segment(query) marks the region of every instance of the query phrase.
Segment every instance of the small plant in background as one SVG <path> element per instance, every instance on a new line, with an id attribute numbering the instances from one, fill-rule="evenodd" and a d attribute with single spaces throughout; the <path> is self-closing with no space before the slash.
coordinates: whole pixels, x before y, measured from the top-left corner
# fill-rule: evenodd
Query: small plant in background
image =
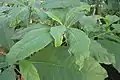
<path id="1" fill-rule="evenodd" d="M 107 6 L 109 7 L 110 1 L 102 0 L 98 0 L 96 1 L 92 0 L 86 1 L 88 0 L 47 0 L 43 1 L 37 0 L 1 0 L 0 3 L 0 61 L 0 80 L 16 80 L 16 76 L 20 75 L 24 80 L 97 80 L 104 80 L 108 75 L 105 69 L 100 65 L 104 64 L 109 65 L 113 65 L 120 72 L 119 57 L 120 37 L 119 32 L 120 34 L 119 22 L 120 18 L 115 15 L 111 15 L 107 13 L 103 14 L 105 9 L 109 10 Z"/>

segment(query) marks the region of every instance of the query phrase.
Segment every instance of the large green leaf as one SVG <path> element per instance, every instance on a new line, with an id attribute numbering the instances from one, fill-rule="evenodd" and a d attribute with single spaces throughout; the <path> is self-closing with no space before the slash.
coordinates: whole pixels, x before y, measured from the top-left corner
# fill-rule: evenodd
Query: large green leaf
<path id="1" fill-rule="evenodd" d="M 21 22 L 21 21 L 24 21 L 25 22 L 26 21 L 26 24 L 28 23 L 28 18 L 29 18 L 29 10 L 28 10 L 28 7 L 26 6 L 25 7 L 16 7 L 11 9 L 11 11 L 9 13 L 8 21 L 11 27 L 17 27 L 15 25 Z M 25 21 L 24 20 L 25 20 Z"/>
<path id="2" fill-rule="evenodd" d="M 10 48 L 13 44 L 13 40 L 12 42 L 11 38 L 14 32 L 14 29 L 13 28 L 9 28 L 8 23 L 7 25 L 6 20 L 3 20 L 6 18 L 2 16 L 0 18 L 0 44 L 4 47 L 8 49 L 10 49 Z"/>
<path id="3" fill-rule="evenodd" d="M 68 8 L 63 8 L 65 9 L 52 9 L 52 11 L 51 11 L 54 15 L 58 17 L 60 21 L 64 24 L 65 22 L 65 17 L 67 13 L 69 10 Z"/>
<path id="4" fill-rule="evenodd" d="M 91 40 L 90 50 L 91 54 L 91 56 L 99 62 L 101 63 L 110 64 L 114 63 L 115 60 L 114 55 L 111 54 L 106 51 L 108 50 L 104 48 L 101 46 L 102 45 L 97 42 L 98 41 Z"/>
<path id="5" fill-rule="evenodd" d="M 71 56 L 68 52 L 68 48 L 66 47 L 55 47 L 52 45 L 50 45 L 48 46 L 42 50 L 38 52 L 32 57 L 31 56 L 30 62 L 31 60 L 37 69 L 40 75 L 41 80 L 79 80 L 79 79 L 81 80 L 82 79 L 81 74 L 78 70 L 77 72 L 77 66 L 76 68 L 72 66 L 76 66 L 74 64 L 74 57 Z"/>
<path id="6" fill-rule="evenodd" d="M 13 68 L 7 68 L 9 69 L 5 69 L 1 74 L 0 72 L 0 79 L 3 80 L 16 80 L 16 76 Z"/>
<path id="7" fill-rule="evenodd" d="M 99 64 L 98 62 L 97 62 L 93 59 L 89 59 L 85 60 L 85 66 L 80 70 L 82 71 L 79 71 L 77 65 L 73 62 L 75 62 L 74 57 L 69 54 L 67 49 L 69 48 L 65 47 L 60 47 L 54 48 L 56 47 L 49 45 L 51 46 L 48 46 L 42 50 L 38 52 L 33 56 L 31 57 L 30 61 L 33 62 L 33 63 L 37 69 L 39 74 L 40 74 L 40 76 L 41 80 L 96 80 L 96 79 L 100 80 L 104 80 L 106 72 L 105 71 Z"/>
<path id="8" fill-rule="evenodd" d="M 79 0 L 73 0 L 75 1 L 71 0 L 45 0 L 43 6 L 46 8 L 63 8 L 67 7 L 80 6 L 81 5 L 81 1 Z"/>
<path id="9" fill-rule="evenodd" d="M 39 75 L 36 69 L 32 63 L 26 60 L 23 60 L 19 62 L 20 72 L 24 78 L 24 80 L 40 80 Z"/>
<path id="10" fill-rule="evenodd" d="M 81 71 L 82 71 L 83 75 L 82 74 L 83 80 L 97 80 L 95 79 L 100 80 L 104 80 L 107 76 L 107 74 L 105 70 L 101 67 L 99 63 L 92 58 L 90 56 L 90 58 L 85 60 L 84 65 L 84 66 Z"/>
<path id="11" fill-rule="evenodd" d="M 120 44 L 110 41 L 106 40 L 101 40 L 99 41 L 104 48 L 106 48 L 108 52 L 114 55 L 115 55 L 115 64 L 114 65 L 119 72 L 120 72 Z"/>
<path id="12" fill-rule="evenodd" d="M 55 47 L 57 47 L 61 45 L 62 43 L 64 32 L 66 31 L 66 27 L 64 26 L 55 26 L 57 27 L 52 27 L 50 31 L 50 33 L 55 40 Z"/>
<path id="13" fill-rule="evenodd" d="M 51 12 L 45 12 L 49 17 L 58 22 L 62 25 L 62 23 L 58 17 L 56 16 Z"/>
<path id="14" fill-rule="evenodd" d="M 14 45 L 12 47 L 6 57 L 7 57 L 7 60 L 9 64 L 13 64 L 15 61 L 23 59 L 29 56 L 33 53 L 36 52 L 41 49 L 48 45 L 52 40 L 52 39 L 49 32 L 49 28 L 45 29 L 47 28 L 43 28 L 39 29 L 36 29 L 29 32 L 23 37 L 23 39 L 18 42 Z"/>
<path id="15" fill-rule="evenodd" d="M 13 40 L 17 40 L 22 39 L 25 34 L 33 30 L 38 29 L 45 28 L 49 28 L 49 26 L 41 24 L 33 24 L 29 26 L 30 27 L 24 28 L 22 31 L 21 29 L 15 32 L 15 33 L 12 37 Z"/>
<path id="16" fill-rule="evenodd" d="M 84 27 L 82 28 L 88 32 L 95 32 L 100 30 L 100 27 L 97 26 L 97 18 L 94 16 L 88 16 L 84 15 L 80 17 L 79 20 L 80 24 L 84 26 Z"/>
<path id="17" fill-rule="evenodd" d="M 76 12 L 78 13 L 74 13 L 73 16 L 71 13 L 71 16 L 68 12 L 69 16 L 67 14 L 64 25 L 67 27 L 69 27 L 74 24 L 78 21 L 80 20 L 78 19 L 82 16 L 84 16 L 84 13 L 82 12 Z M 74 11 L 73 9 L 72 13 Z"/>
<path id="18" fill-rule="evenodd" d="M 86 34 L 80 30 L 73 28 L 69 28 L 68 31 L 68 40 L 69 44 L 70 48 L 69 46 L 69 51 L 70 53 L 75 55 L 76 59 L 76 65 L 77 63 L 80 67 L 80 68 L 84 65 L 81 63 L 83 63 L 85 58 L 89 57 L 90 52 L 89 51 L 90 40 Z"/>
<path id="19" fill-rule="evenodd" d="M 80 19 L 83 15 L 84 17 L 84 12 L 80 12 L 83 11 L 89 11 L 90 10 L 90 6 L 87 4 L 81 4 L 81 6 L 72 8 L 73 9 L 69 9 L 71 10 L 67 13 L 65 21 L 65 26 L 70 26 L 74 24 L 75 22 L 79 21 L 79 17 Z"/>

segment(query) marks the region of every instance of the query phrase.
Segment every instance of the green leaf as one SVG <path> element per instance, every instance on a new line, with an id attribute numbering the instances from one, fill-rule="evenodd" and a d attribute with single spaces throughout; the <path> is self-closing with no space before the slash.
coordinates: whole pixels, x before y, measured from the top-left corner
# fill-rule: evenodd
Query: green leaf
<path id="1" fill-rule="evenodd" d="M 67 13 L 65 22 L 65 26 L 70 26 L 74 24 L 75 22 L 79 21 L 79 18 L 83 16 L 84 16 L 85 13 L 80 11 L 89 11 L 90 10 L 90 6 L 89 5 L 84 3 L 85 4 L 80 5 L 82 6 L 71 8 L 73 9 L 69 9 L 71 10 Z"/>
<path id="2" fill-rule="evenodd" d="M 58 17 L 63 24 L 65 23 L 65 19 L 66 15 L 69 10 L 68 8 L 63 8 L 65 9 L 52 9 L 52 11 L 51 11 L 54 15 Z"/>
<path id="3" fill-rule="evenodd" d="M 0 72 L 0 79 L 3 80 L 16 80 L 16 76 L 13 68 L 7 68 L 9 69 L 5 69 L 1 74 Z"/>
<path id="4" fill-rule="evenodd" d="M 83 25 L 83 29 L 87 31 L 88 32 L 95 32 L 100 30 L 100 29 L 97 24 L 97 17 L 93 16 L 88 16 L 84 15 L 80 17 L 79 20 L 80 24 Z"/>
<path id="5" fill-rule="evenodd" d="M 6 60 L 6 57 L 4 56 L 0 56 L 0 69 L 8 66 L 5 60 Z"/>
<path id="6" fill-rule="evenodd" d="M 115 60 L 114 55 L 111 54 L 107 52 L 107 49 L 103 48 L 100 43 L 97 42 L 93 40 L 91 40 L 90 51 L 92 57 L 100 63 L 111 64 L 115 62 Z"/>
<path id="7" fill-rule="evenodd" d="M 17 27 L 15 25 L 21 22 L 21 21 L 25 21 L 23 20 L 27 21 L 28 24 L 29 12 L 28 7 L 26 6 L 24 7 L 18 7 L 12 8 L 10 12 L 9 13 L 8 21 L 11 27 Z"/>
<path id="8" fill-rule="evenodd" d="M 47 21 L 48 16 L 44 11 L 44 10 L 38 8 L 34 8 L 34 13 L 32 13 L 33 17 L 31 18 L 35 19 L 33 18 L 37 18 L 35 17 L 40 18 L 40 20 L 44 22 L 46 19 Z M 36 17 L 35 16 L 36 14 Z"/>
<path id="9" fill-rule="evenodd" d="M 96 80 L 96 79 L 100 80 L 104 80 L 106 73 L 104 69 L 100 66 L 98 62 L 93 59 L 89 59 L 85 60 L 85 66 L 80 70 L 82 71 L 79 71 L 77 65 L 76 66 L 74 56 L 71 56 L 68 52 L 68 47 L 60 46 L 61 47 L 56 47 L 49 45 L 51 46 L 48 46 L 42 50 L 36 53 L 35 55 L 31 57 L 30 61 L 33 62 L 33 63 L 37 69 L 39 74 L 40 74 L 40 76 L 41 80 Z"/>
<path id="10" fill-rule="evenodd" d="M 62 43 L 64 32 L 66 31 L 66 27 L 64 26 L 55 26 L 57 27 L 52 27 L 50 31 L 50 33 L 55 40 L 55 47 L 57 47 L 61 45 Z"/>
<path id="11" fill-rule="evenodd" d="M 105 36 L 107 40 L 113 41 L 119 43 L 120 43 L 120 37 L 116 36 L 118 35 L 110 34 L 112 35 L 107 35 Z"/>
<path id="12" fill-rule="evenodd" d="M 104 80 L 107 76 L 107 72 L 100 66 L 99 62 L 98 62 L 92 58 L 90 56 L 90 58 L 85 60 L 84 65 L 84 66 L 81 71 L 82 71 L 83 75 L 83 80 L 97 80 L 95 79 L 100 80 Z"/>
<path id="13" fill-rule="evenodd" d="M 112 26 L 114 29 L 114 31 L 120 33 L 120 24 L 112 24 Z"/>
<path id="14" fill-rule="evenodd" d="M 79 5 L 84 4 L 79 0 L 73 0 L 75 1 L 71 0 L 45 0 L 43 4 L 43 7 L 48 8 L 63 8 L 70 7 L 81 6 Z"/>
<path id="15" fill-rule="evenodd" d="M 70 12 L 70 14 L 69 13 L 66 15 L 65 23 L 64 24 L 65 26 L 70 27 L 72 25 L 75 24 L 77 21 L 79 21 L 79 17 L 83 16 L 84 14 L 83 12 L 77 12 L 77 13 L 73 13 L 73 14 L 71 14 L 73 11 L 75 11 L 75 10 L 72 10 L 72 12 Z M 69 16 L 68 16 L 69 15 Z"/>
<path id="16" fill-rule="evenodd" d="M 49 33 L 49 28 L 45 29 L 47 28 L 42 28 L 40 29 L 36 29 L 29 32 L 23 37 L 23 39 L 18 42 L 14 45 L 12 47 L 6 57 L 9 64 L 13 64 L 15 61 L 23 59 L 31 55 L 32 53 L 37 52 L 37 51 L 42 49 L 49 44 L 52 40 L 52 39 Z"/>
<path id="17" fill-rule="evenodd" d="M 115 56 L 115 64 L 114 65 L 116 69 L 120 72 L 120 53 L 119 55 L 120 49 L 120 44 L 118 43 L 112 42 L 114 41 L 103 40 L 99 40 L 100 43 L 105 49 L 106 47 L 107 51 Z"/>
<path id="18" fill-rule="evenodd" d="M 45 48 L 38 52 L 33 56 L 30 59 L 31 63 L 32 61 L 33 63 L 37 69 L 39 74 L 40 74 L 40 76 L 41 80 L 80 80 L 82 79 L 81 74 L 77 69 L 77 67 L 74 63 L 74 57 L 71 56 L 68 52 L 68 48 L 66 47 L 61 46 L 59 47 L 55 47 L 52 45 L 50 45 L 46 47 Z"/>
<path id="19" fill-rule="evenodd" d="M 120 20 L 120 18 L 117 16 L 115 15 L 111 16 L 113 15 L 108 15 L 104 18 L 108 20 L 109 24 L 111 24 L 119 20 Z"/>
<path id="20" fill-rule="evenodd" d="M 39 75 L 36 69 L 32 63 L 26 60 L 23 60 L 19 62 L 20 72 L 22 75 L 24 79 L 25 80 L 40 80 Z"/>
<path id="21" fill-rule="evenodd" d="M 90 53 L 89 50 L 90 40 L 86 34 L 80 30 L 73 28 L 69 28 L 68 31 L 68 42 L 70 47 L 69 48 L 69 52 L 74 55 L 75 55 L 76 59 L 76 65 L 77 63 L 80 67 L 80 69 L 83 65 L 84 59 L 88 57 L 89 57 Z"/>
<path id="22" fill-rule="evenodd" d="M 16 31 L 14 35 L 13 35 L 11 39 L 15 40 L 19 40 L 22 39 L 25 34 L 31 31 L 36 29 L 49 28 L 49 26 L 41 24 L 33 24 L 29 26 L 30 27 L 25 28 L 22 30 Z"/>
<path id="23" fill-rule="evenodd" d="M 80 24 L 85 25 L 90 25 L 95 26 L 97 23 L 97 19 L 93 16 L 85 16 L 85 15 L 79 18 L 79 20 Z"/>
<path id="24" fill-rule="evenodd" d="M 58 17 L 56 16 L 51 12 L 45 12 L 49 17 L 58 22 L 62 25 L 62 23 Z"/>
<path id="25" fill-rule="evenodd" d="M 1 45 L 9 50 L 13 44 L 14 43 L 11 39 L 12 36 L 14 32 L 14 29 L 13 28 L 9 28 L 9 27 L 6 21 L 4 16 L 1 16 L 0 19 L 0 39 L 1 37 L 0 42 Z"/>

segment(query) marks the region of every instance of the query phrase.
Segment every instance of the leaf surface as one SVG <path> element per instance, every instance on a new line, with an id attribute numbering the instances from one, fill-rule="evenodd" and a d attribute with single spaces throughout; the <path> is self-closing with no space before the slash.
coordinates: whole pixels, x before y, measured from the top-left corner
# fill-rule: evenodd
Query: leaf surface
<path id="1" fill-rule="evenodd" d="M 8 21 L 11 27 L 17 27 L 15 25 L 21 22 L 21 21 L 24 21 L 25 22 L 26 21 L 26 24 L 28 23 L 28 18 L 29 18 L 29 10 L 28 10 L 28 7 L 26 6 L 25 7 L 16 7 L 11 9 L 11 11 L 9 13 Z M 24 20 L 25 20 L 25 21 Z"/>
<path id="2" fill-rule="evenodd" d="M 113 15 L 108 15 L 104 18 L 110 23 L 108 24 L 111 24 L 119 20 L 120 20 L 120 18 L 117 16 L 115 15 L 111 16 Z"/>
<path id="3" fill-rule="evenodd" d="M 7 68 L 9 69 L 5 69 L 2 73 L 0 71 L 0 79 L 3 80 L 16 80 L 16 76 L 13 68 Z"/>
<path id="4" fill-rule="evenodd" d="M 46 8 L 64 8 L 68 7 L 79 6 L 81 2 L 80 0 L 73 0 L 75 1 L 71 0 L 45 0 L 43 6 Z"/>
<path id="5" fill-rule="evenodd" d="M 23 59 L 29 56 L 35 52 L 37 52 L 37 51 L 42 49 L 49 44 L 52 40 L 52 39 L 49 33 L 49 28 L 45 29 L 47 28 L 43 28 L 39 29 L 33 30 L 27 33 L 23 38 L 23 39 L 18 42 L 14 45 L 12 47 L 6 57 L 7 57 L 7 60 L 9 64 L 13 64 L 15 61 Z"/>
<path id="6" fill-rule="evenodd" d="M 77 65 L 75 64 L 75 60 L 74 56 L 72 56 L 68 53 L 67 49 L 69 48 L 61 46 L 59 47 L 55 47 L 50 45 L 48 46 L 42 50 L 38 52 L 33 56 L 30 59 L 31 63 L 32 61 L 33 63 L 37 69 L 39 74 L 40 74 L 40 76 L 41 80 L 96 80 L 96 79 L 100 80 L 104 80 L 104 79 L 106 75 L 106 73 L 104 69 L 100 66 L 98 62 L 93 59 L 86 59 L 84 63 L 85 65 L 79 72 L 78 68 L 79 69 Z"/>
<path id="7" fill-rule="evenodd" d="M 70 47 L 69 48 L 69 52 L 74 55 L 75 55 L 76 59 L 76 65 L 77 63 L 80 67 L 80 69 L 83 65 L 84 59 L 88 57 L 89 57 L 90 54 L 89 49 L 90 44 L 90 40 L 86 34 L 80 30 L 73 28 L 69 28 L 68 33 L 68 42 Z"/>
<path id="8" fill-rule="evenodd" d="M 21 30 L 16 31 L 14 35 L 13 35 L 11 39 L 16 40 L 18 40 L 22 39 L 25 34 L 31 31 L 37 29 L 47 28 L 51 27 L 46 25 L 40 24 L 33 24 L 28 27 Z"/>
<path id="9" fill-rule="evenodd" d="M 114 29 L 114 31 L 120 33 L 120 24 L 112 24 L 112 26 Z"/>
<path id="10" fill-rule="evenodd" d="M 10 48 L 13 44 L 14 43 L 11 39 L 12 36 L 14 32 L 14 29 L 13 28 L 9 28 L 9 27 L 6 21 L 4 16 L 1 16 L 0 19 L 0 44 L 4 47 L 8 49 L 10 49 Z"/>
<path id="11" fill-rule="evenodd" d="M 98 62 L 107 64 L 111 64 L 115 62 L 115 58 L 114 55 L 110 54 L 107 50 L 107 49 L 101 46 L 102 45 L 97 42 L 98 41 L 91 40 L 90 51 L 92 57 L 98 61 Z"/>
<path id="12" fill-rule="evenodd" d="M 62 25 L 62 23 L 60 19 L 51 12 L 45 12 L 49 17 L 58 22 Z"/>
<path id="13" fill-rule="evenodd" d="M 90 58 L 85 60 L 84 65 L 84 66 L 81 71 L 82 71 L 83 75 L 83 80 L 97 80 L 95 79 L 99 80 L 103 80 L 107 77 L 107 73 L 106 72 L 100 65 L 97 61 L 90 57 Z"/>
<path id="14" fill-rule="evenodd" d="M 50 33 L 55 40 L 55 47 L 57 47 L 61 45 L 62 43 L 64 32 L 66 31 L 66 27 L 64 26 L 55 26 L 57 27 L 52 27 L 50 31 Z"/>
<path id="15" fill-rule="evenodd" d="M 25 80 L 40 80 L 39 75 L 36 69 L 32 63 L 26 60 L 21 60 L 19 63 L 20 68 L 20 72 L 22 75 L 24 79 Z"/>
<path id="16" fill-rule="evenodd" d="M 112 42 L 114 41 L 105 40 L 101 40 L 99 41 L 102 46 L 107 49 L 107 51 L 115 56 L 115 61 L 114 65 L 116 69 L 120 72 L 120 57 L 119 59 L 120 53 L 119 54 L 120 50 L 120 44 L 118 43 Z"/>
<path id="17" fill-rule="evenodd" d="M 83 12 L 84 10 L 89 11 L 90 7 L 88 4 L 81 4 L 81 6 L 77 7 L 75 7 L 69 10 L 70 11 L 66 14 L 65 25 L 65 26 L 69 26 L 68 27 L 72 25 L 78 21 L 79 21 L 79 17 L 80 19 L 83 15 L 84 16 L 85 13 Z"/>

